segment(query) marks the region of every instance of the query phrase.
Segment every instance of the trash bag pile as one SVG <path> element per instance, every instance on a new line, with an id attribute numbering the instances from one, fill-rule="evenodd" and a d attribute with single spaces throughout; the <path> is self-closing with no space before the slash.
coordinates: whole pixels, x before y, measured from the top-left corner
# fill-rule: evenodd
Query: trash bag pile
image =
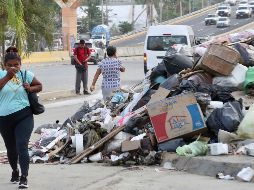
<path id="1" fill-rule="evenodd" d="M 83 103 L 79 110 L 62 123 L 48 124 L 41 127 L 36 131 L 41 137 L 30 149 L 30 156 L 33 163 L 47 162 L 73 163 L 86 162 L 105 162 L 114 165 L 150 165 L 159 164 L 162 158 L 161 153 L 165 151 L 174 152 L 181 156 L 196 156 L 230 154 L 243 154 L 254 156 L 254 66 L 254 30 L 250 30 L 211 40 L 193 48 L 193 57 L 190 57 L 190 51 L 180 51 L 169 49 L 161 63 L 152 70 L 147 73 L 143 81 L 129 88 L 116 91 L 113 96 L 106 101 L 98 100 Z"/>

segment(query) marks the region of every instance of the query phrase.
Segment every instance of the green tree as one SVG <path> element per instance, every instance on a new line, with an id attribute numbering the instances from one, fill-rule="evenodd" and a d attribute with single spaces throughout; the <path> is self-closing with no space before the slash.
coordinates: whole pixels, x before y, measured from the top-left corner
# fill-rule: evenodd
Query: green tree
<path id="1" fill-rule="evenodd" d="M 133 30 L 133 24 L 130 23 L 126 21 L 122 22 L 120 22 L 120 24 L 118 26 L 121 33 L 124 34 L 129 32 Z"/>
<path id="2" fill-rule="evenodd" d="M 85 32 L 90 32 L 94 26 L 101 24 L 102 11 L 100 10 L 98 6 L 100 2 L 101 1 L 87 0 L 85 4 L 82 4 L 88 7 L 87 8 L 83 8 L 83 10 L 81 6 L 81 8 L 83 11 L 87 16 L 83 18 L 82 17 L 81 24 L 82 28 L 80 28 L 80 31 Z"/>
<path id="3" fill-rule="evenodd" d="M 24 8 L 24 21 L 25 21 L 28 32 L 27 39 L 27 51 L 39 51 L 41 42 L 45 41 L 45 44 L 50 48 L 52 47 L 53 43 L 53 33 L 56 32 L 57 28 L 56 29 L 58 18 L 58 14 L 60 11 L 60 7 L 54 2 L 50 0 L 23 0 Z"/>
<path id="4" fill-rule="evenodd" d="M 11 30 L 14 32 L 15 36 L 15 40 L 14 42 L 17 47 L 21 50 L 24 48 L 27 35 L 27 30 L 26 25 L 24 19 L 24 8 L 22 0 L 0 0 L 0 35 L 2 54 L 2 58 L 4 54 L 5 46 L 6 32 L 11 31 Z"/>

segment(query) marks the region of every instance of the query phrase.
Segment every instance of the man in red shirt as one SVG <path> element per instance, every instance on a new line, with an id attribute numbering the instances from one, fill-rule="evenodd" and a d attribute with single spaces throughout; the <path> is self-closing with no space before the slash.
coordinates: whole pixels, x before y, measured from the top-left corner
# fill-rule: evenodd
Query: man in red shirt
<path id="1" fill-rule="evenodd" d="M 75 63 L 76 73 L 76 79 L 75 90 L 76 94 L 80 95 L 80 85 L 82 80 L 83 86 L 83 93 L 86 94 L 90 94 L 88 91 L 87 83 L 88 81 L 88 65 L 87 63 L 90 58 L 91 53 L 88 47 L 86 47 L 85 42 L 84 40 L 80 40 L 79 47 L 76 48 L 74 52 L 74 57 L 76 64 Z"/>

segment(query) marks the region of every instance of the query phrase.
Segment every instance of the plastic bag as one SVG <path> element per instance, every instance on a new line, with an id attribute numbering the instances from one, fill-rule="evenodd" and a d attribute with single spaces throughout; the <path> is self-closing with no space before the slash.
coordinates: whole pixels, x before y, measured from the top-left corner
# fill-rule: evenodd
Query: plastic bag
<path id="1" fill-rule="evenodd" d="M 193 64 L 192 60 L 188 57 L 184 55 L 178 53 L 171 56 L 165 56 L 163 60 L 163 62 L 165 65 L 166 70 L 169 76 L 170 75 L 177 74 L 181 71 L 188 68 L 192 68 Z"/>
<path id="2" fill-rule="evenodd" d="M 252 105 L 247 113 L 240 124 L 238 128 L 237 133 L 240 137 L 245 138 L 254 138 L 254 105 Z"/>
<path id="3" fill-rule="evenodd" d="M 253 89 L 254 87 L 254 67 L 249 67 L 247 73 L 246 71 L 246 76 L 244 84 L 244 89 L 246 94 L 248 94 L 252 95 L 253 93 L 251 89 Z"/>
<path id="4" fill-rule="evenodd" d="M 246 66 L 239 64 L 238 63 L 232 72 L 230 76 L 226 76 L 216 77 L 213 78 L 213 84 L 218 85 L 224 87 L 236 87 L 241 90 L 243 89 L 243 86 L 248 68 Z"/>
<path id="5" fill-rule="evenodd" d="M 242 106 L 238 101 L 233 101 L 235 102 L 228 102 L 224 104 L 222 108 L 216 108 L 207 119 L 206 124 L 208 128 L 211 132 L 217 136 L 219 131 L 219 129 L 230 132 L 233 132 L 237 130 L 238 126 L 242 120 L 243 119 Z"/>
<path id="6" fill-rule="evenodd" d="M 208 146 L 207 143 L 199 141 L 195 141 L 189 144 L 190 145 L 185 145 L 181 147 L 179 147 L 176 149 L 176 153 L 181 156 L 185 156 L 189 157 L 198 156 L 206 155 L 208 150 Z"/>

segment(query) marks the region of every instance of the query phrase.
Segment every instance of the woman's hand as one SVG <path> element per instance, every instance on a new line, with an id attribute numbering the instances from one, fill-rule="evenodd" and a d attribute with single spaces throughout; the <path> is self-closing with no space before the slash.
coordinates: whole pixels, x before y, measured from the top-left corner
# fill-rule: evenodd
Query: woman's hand
<path id="1" fill-rule="evenodd" d="M 7 70 L 7 75 L 9 79 L 12 79 L 18 71 L 18 68 L 14 67 L 9 67 Z"/>
<path id="2" fill-rule="evenodd" d="M 26 82 L 26 83 L 23 84 L 23 87 L 29 92 L 31 92 L 31 88 L 30 84 Z"/>

